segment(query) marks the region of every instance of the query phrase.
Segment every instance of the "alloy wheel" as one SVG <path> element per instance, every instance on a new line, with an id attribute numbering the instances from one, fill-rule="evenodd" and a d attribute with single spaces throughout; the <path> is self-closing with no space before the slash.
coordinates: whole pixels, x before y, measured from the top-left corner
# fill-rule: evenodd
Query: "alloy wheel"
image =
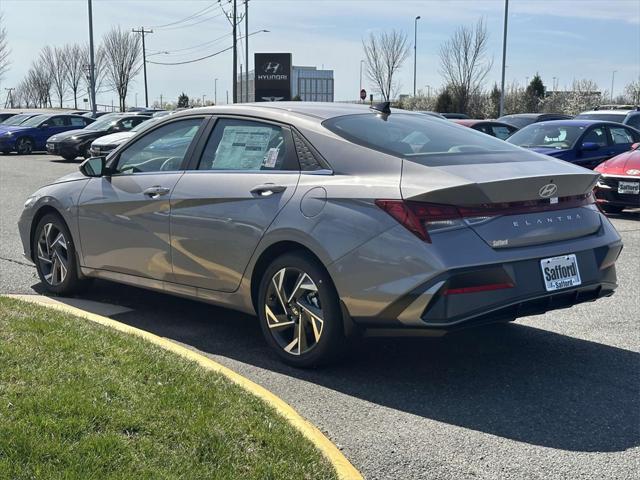
<path id="1" fill-rule="evenodd" d="M 22 155 L 27 155 L 32 153 L 33 147 L 31 140 L 30 140 L 26 138 L 21 138 L 18 142 L 16 148 L 17 152 Z"/>
<path id="2" fill-rule="evenodd" d="M 277 344 L 288 354 L 299 356 L 313 349 L 318 343 L 323 333 L 324 317 L 317 286 L 308 274 L 298 268 L 286 267 L 276 272 L 271 279 L 267 292 L 264 308 L 268 327 Z"/>
<path id="3" fill-rule="evenodd" d="M 68 252 L 67 241 L 62 231 L 52 223 L 46 223 L 42 229 L 37 244 L 37 258 L 41 273 L 45 280 L 52 286 L 56 286 L 62 284 L 67 276 L 69 259 Z"/>

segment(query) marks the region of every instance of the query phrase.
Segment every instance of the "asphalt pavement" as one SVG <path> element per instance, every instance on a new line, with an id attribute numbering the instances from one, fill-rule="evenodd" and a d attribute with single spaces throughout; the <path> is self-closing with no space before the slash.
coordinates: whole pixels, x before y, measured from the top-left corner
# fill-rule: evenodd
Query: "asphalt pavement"
<path id="1" fill-rule="evenodd" d="M 112 318 L 153 332 L 203 352 L 276 393 L 329 436 L 368 479 L 510 479 L 639 478 L 640 467 L 640 212 L 618 215 L 611 219 L 626 243 L 617 265 L 620 288 L 613 297 L 544 315 L 521 319 L 513 324 L 470 330 L 441 338 L 367 339 L 358 344 L 344 364 L 326 369 L 305 371 L 284 366 L 267 351 L 256 318 L 204 304 L 98 280 L 84 297 L 86 308 L 111 311 Z M 77 168 L 77 163 L 66 163 L 48 155 L 0 156 L 0 293 L 41 293 L 35 271 L 23 257 L 15 225 L 25 199 L 36 187 Z"/>

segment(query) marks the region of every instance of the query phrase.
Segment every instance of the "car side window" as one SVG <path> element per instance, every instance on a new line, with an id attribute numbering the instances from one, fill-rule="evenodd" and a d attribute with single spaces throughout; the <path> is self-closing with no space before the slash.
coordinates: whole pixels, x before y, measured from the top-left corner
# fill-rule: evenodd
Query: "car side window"
<path id="1" fill-rule="evenodd" d="M 58 127 L 65 126 L 65 118 L 63 117 L 57 116 L 59 117 L 52 117 L 48 120 L 44 123 L 46 123 L 51 127 Z"/>
<path id="2" fill-rule="evenodd" d="M 87 125 L 85 119 L 73 117 L 71 117 L 70 120 L 70 124 L 73 126 L 77 126 L 82 128 Z"/>
<path id="3" fill-rule="evenodd" d="M 508 128 L 504 126 L 496 125 L 494 125 L 491 127 L 493 131 L 493 136 L 494 136 L 500 139 L 504 140 L 509 137 L 512 133 L 512 131 Z"/>
<path id="4" fill-rule="evenodd" d="M 116 169 L 116 173 L 129 174 L 145 172 L 175 171 L 180 169 L 187 151 L 191 143 L 202 123 L 202 117 L 171 122 L 153 130 L 148 133 L 120 153 Z"/>
<path id="5" fill-rule="evenodd" d="M 597 144 L 601 147 L 607 147 L 607 141 L 604 128 L 602 127 L 595 127 L 588 131 L 583 139 L 583 143 L 591 142 Z"/>
<path id="6" fill-rule="evenodd" d="M 286 132 L 282 127 L 256 121 L 223 118 L 217 121 L 204 149 L 198 166 L 198 170 L 231 170 L 262 171 L 285 170 L 290 169 L 287 160 L 288 155 L 287 149 Z"/>
<path id="7" fill-rule="evenodd" d="M 135 126 L 134 119 L 130 118 L 126 119 L 124 119 L 119 121 L 117 125 L 121 130 L 129 130 Z"/>
<path id="8" fill-rule="evenodd" d="M 614 144 L 618 145 L 619 144 L 629 144 L 634 143 L 633 135 L 629 130 L 623 127 L 610 127 L 609 128 Z"/>
<path id="9" fill-rule="evenodd" d="M 628 125 L 637 129 L 640 130 L 640 114 L 634 114 L 629 116 L 627 123 Z"/>

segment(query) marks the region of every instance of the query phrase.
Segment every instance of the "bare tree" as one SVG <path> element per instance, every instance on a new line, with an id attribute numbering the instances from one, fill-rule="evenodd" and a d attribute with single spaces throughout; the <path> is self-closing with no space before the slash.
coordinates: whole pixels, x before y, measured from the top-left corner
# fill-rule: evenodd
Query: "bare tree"
<path id="1" fill-rule="evenodd" d="M 444 78 L 444 82 L 451 88 L 457 108 L 463 113 L 467 111 L 471 97 L 481 92 L 483 83 L 492 67 L 493 61 L 487 55 L 489 37 L 484 20 L 480 19 L 474 27 L 461 26 L 457 29 L 452 37 L 440 47 L 440 72 Z"/>
<path id="2" fill-rule="evenodd" d="M 52 80 L 48 69 L 43 60 L 39 59 L 33 62 L 24 80 L 24 87 L 30 103 L 35 107 L 45 108 L 51 105 L 51 98 L 50 94 L 52 87 Z"/>
<path id="3" fill-rule="evenodd" d="M 65 69 L 65 78 L 66 82 L 73 94 L 74 100 L 74 108 L 78 109 L 77 101 L 79 88 L 84 76 L 83 65 L 84 60 L 83 53 L 83 49 L 77 44 L 69 44 L 64 47 Z"/>
<path id="4" fill-rule="evenodd" d="M 8 46 L 7 33 L 6 29 L 4 26 L 4 18 L 2 14 L 0 14 L 0 82 L 4 77 L 4 76 L 8 70 L 10 64 L 9 57 L 10 51 Z"/>
<path id="5" fill-rule="evenodd" d="M 393 98 L 399 86 L 395 80 L 394 77 L 408 56 L 408 50 L 406 34 L 394 30 L 390 32 L 382 32 L 378 34 L 371 33 L 367 41 L 363 40 L 363 47 L 365 55 L 366 71 L 368 78 L 374 83 L 376 91 L 381 94 L 384 100 L 388 101 Z"/>
<path id="6" fill-rule="evenodd" d="M 94 52 L 94 64 L 95 86 L 96 95 L 99 93 L 104 83 L 106 74 L 106 54 L 103 46 L 99 46 Z M 89 46 L 85 45 L 82 50 L 84 71 L 84 88 L 86 91 L 88 97 L 90 97 L 90 72 L 89 72 L 91 63 Z"/>
<path id="7" fill-rule="evenodd" d="M 624 90 L 625 94 L 625 100 L 635 105 L 640 105 L 640 79 L 636 81 L 633 81 L 626 85 Z"/>
<path id="8" fill-rule="evenodd" d="M 125 104 L 128 88 L 134 77 L 138 74 L 142 67 L 140 41 L 140 37 L 130 32 L 124 31 L 117 27 L 108 32 L 103 39 L 103 45 L 105 53 L 105 58 L 106 80 L 118 92 L 120 110 L 124 111 L 126 106 Z"/>
<path id="9" fill-rule="evenodd" d="M 49 75 L 52 88 L 58 99 L 60 108 L 62 108 L 64 96 L 67 90 L 66 73 L 66 49 L 57 47 L 45 46 L 40 53 L 40 62 Z"/>

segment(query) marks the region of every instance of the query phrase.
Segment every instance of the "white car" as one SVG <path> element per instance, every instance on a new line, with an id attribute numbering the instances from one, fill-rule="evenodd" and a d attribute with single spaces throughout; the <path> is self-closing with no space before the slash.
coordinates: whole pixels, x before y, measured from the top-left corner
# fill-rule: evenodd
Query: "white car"
<path id="1" fill-rule="evenodd" d="M 100 137 L 95 140 L 91 143 L 90 152 L 91 156 L 95 157 L 108 155 L 113 150 L 121 144 L 134 136 L 139 132 L 145 129 L 150 125 L 157 121 L 158 119 L 152 118 L 139 124 L 129 131 L 119 132 Z"/>

